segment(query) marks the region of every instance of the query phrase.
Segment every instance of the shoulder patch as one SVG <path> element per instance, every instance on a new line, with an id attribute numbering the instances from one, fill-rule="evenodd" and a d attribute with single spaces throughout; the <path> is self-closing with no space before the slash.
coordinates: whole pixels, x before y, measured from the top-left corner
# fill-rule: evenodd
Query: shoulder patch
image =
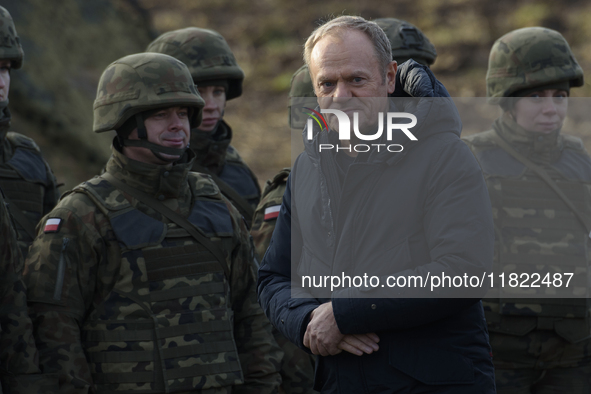
<path id="1" fill-rule="evenodd" d="M 59 232 L 60 228 L 61 228 L 62 220 L 61 218 L 48 218 L 46 222 L 45 223 L 43 230 L 44 233 L 55 233 Z"/>
<path id="2" fill-rule="evenodd" d="M 265 208 L 264 215 L 264 221 L 267 221 L 275 219 L 279 216 L 281 205 L 275 205 Z"/>

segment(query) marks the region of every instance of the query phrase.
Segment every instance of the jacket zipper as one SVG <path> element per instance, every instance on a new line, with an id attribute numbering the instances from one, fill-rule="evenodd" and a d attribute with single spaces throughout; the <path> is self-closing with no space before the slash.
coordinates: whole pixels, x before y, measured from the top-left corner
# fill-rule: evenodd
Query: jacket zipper
<path id="1" fill-rule="evenodd" d="M 63 238 L 62 246 L 58 263 L 57 275 L 55 288 L 53 297 L 55 301 L 60 301 L 61 299 L 62 292 L 65 274 L 65 266 L 66 264 L 65 251 L 69 242 L 69 238 Z"/>

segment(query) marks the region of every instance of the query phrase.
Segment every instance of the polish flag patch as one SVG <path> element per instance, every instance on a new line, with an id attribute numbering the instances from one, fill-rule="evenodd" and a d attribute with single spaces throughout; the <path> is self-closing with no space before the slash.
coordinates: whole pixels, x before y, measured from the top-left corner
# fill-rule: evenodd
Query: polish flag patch
<path id="1" fill-rule="evenodd" d="M 61 218 L 49 218 L 46 222 L 46 223 L 44 227 L 44 233 L 55 233 L 59 231 L 62 220 Z"/>
<path id="2" fill-rule="evenodd" d="M 270 220 L 275 219 L 278 217 L 281 205 L 274 205 L 276 206 L 271 206 L 266 208 L 264 214 L 264 220 L 266 221 Z"/>

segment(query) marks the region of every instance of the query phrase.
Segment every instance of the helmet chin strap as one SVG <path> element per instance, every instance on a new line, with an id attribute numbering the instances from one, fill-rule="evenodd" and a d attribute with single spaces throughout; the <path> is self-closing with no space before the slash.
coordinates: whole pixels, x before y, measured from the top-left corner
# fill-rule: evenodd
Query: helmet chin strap
<path id="1" fill-rule="evenodd" d="M 122 146 L 133 147 L 140 147 L 149 149 L 156 158 L 165 162 L 170 163 L 177 161 L 182 157 L 189 145 L 181 149 L 161 146 L 148 141 L 147 132 L 144 122 L 144 118 L 142 112 L 135 115 L 136 118 L 137 132 L 139 140 L 131 140 L 127 138 L 120 138 L 120 142 Z M 162 156 L 162 154 L 174 156 L 178 156 L 178 158 L 167 158 Z"/>

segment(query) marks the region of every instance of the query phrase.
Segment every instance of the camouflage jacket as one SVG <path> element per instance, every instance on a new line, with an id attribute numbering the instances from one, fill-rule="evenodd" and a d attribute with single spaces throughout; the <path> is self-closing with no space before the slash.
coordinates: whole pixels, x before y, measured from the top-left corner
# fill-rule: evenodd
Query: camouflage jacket
<path id="1" fill-rule="evenodd" d="M 193 170 L 203 172 L 205 168 L 209 174 L 219 177 L 226 185 L 218 185 L 222 192 L 238 209 L 250 225 L 253 211 L 259 202 L 261 193 L 257 178 L 240 156 L 236 149 L 230 145 L 232 137 L 232 129 L 222 120 L 215 131 L 211 133 L 202 132 L 196 129 L 191 130 L 191 148 L 197 156 Z M 226 186 L 231 187 L 243 201 L 238 202 L 234 195 L 227 192 Z"/>
<path id="2" fill-rule="evenodd" d="M 197 200 L 214 200 L 223 205 L 229 231 L 221 242 L 230 274 L 228 279 L 218 272 L 194 276 L 194 262 L 180 257 L 161 260 L 162 274 L 153 275 L 147 253 L 153 256 L 165 251 L 200 247 L 185 231 L 142 202 L 115 189 L 99 177 L 81 185 L 63 197 L 56 208 L 44 218 L 26 263 L 28 270 L 27 281 L 31 316 L 36 330 L 42 370 L 60 373 L 60 392 L 77 393 L 112 391 L 122 392 L 147 389 L 153 392 L 186 392 L 211 388 L 211 393 L 275 393 L 280 380 L 277 370 L 282 355 L 271 336 L 271 327 L 257 303 L 252 272 L 252 254 L 246 229 L 239 215 L 229 202 L 220 196 L 219 191 L 207 176 L 191 173 L 192 159 L 169 167 L 149 165 L 130 160 L 115 150 L 107 166 L 107 172 L 128 185 L 160 200 L 165 206 L 186 218 L 194 214 Z M 227 353 L 220 353 L 220 348 L 205 350 L 211 340 L 219 339 L 223 333 L 201 334 L 197 332 L 161 342 L 159 331 L 186 323 L 195 318 L 195 325 L 218 327 L 233 321 L 233 338 L 226 342 Z M 183 368 L 195 368 L 209 371 L 209 375 L 190 379 L 176 379 L 168 375 Z M 138 312 L 132 312 L 139 304 L 156 322 L 147 334 L 136 330 L 150 322 L 133 320 Z M 125 240 L 146 232 L 149 227 L 148 237 L 156 238 L 156 244 L 131 247 Z M 165 298 L 159 315 L 151 296 L 159 290 L 161 298 L 167 287 L 176 298 Z M 124 306 L 121 289 L 140 298 L 147 296 L 148 300 Z M 109 338 L 118 335 L 124 327 L 131 330 L 129 340 L 109 343 Z M 112 369 L 107 363 L 113 353 L 120 354 L 123 368 Z M 130 381 L 109 384 L 109 375 L 123 375 L 129 371 Z M 101 315 L 112 316 L 115 308 L 119 314 L 120 326 L 111 325 Z M 197 219 L 214 230 L 223 224 L 206 221 L 208 216 L 197 213 Z M 194 347 L 194 353 L 176 354 L 172 360 L 166 354 L 174 351 L 174 346 L 186 350 Z M 159 348 L 159 357 L 167 359 L 157 366 L 150 350 Z M 225 283 L 226 296 L 216 297 L 214 289 L 221 289 L 218 283 Z M 228 363 L 243 367 L 230 374 L 224 372 Z M 121 283 L 123 272 L 135 272 L 128 283 Z M 155 335 L 157 339 L 138 342 L 141 335 Z M 234 354 L 236 348 L 240 360 L 230 360 L 223 354 Z M 123 221 L 116 222 L 112 214 L 118 208 Z M 137 220 L 127 221 L 125 213 L 135 213 Z M 158 232 L 152 231 L 154 220 L 161 222 Z M 224 304 L 231 307 L 230 315 L 225 311 Z M 136 376 L 146 376 L 146 381 L 138 381 Z M 235 383 L 233 387 L 225 386 L 229 380 Z"/>
<path id="3" fill-rule="evenodd" d="M 286 182 L 290 172 L 290 168 L 285 168 L 275 175 L 273 179 L 267 180 L 265 187 L 262 194 L 261 200 L 255 211 L 251 231 L 256 251 L 260 259 L 262 259 L 269 245 L 279 212 L 286 186 Z"/>
<path id="4" fill-rule="evenodd" d="M 591 215 L 591 159 L 579 139 L 556 131 L 549 134 L 532 133 L 521 128 L 506 113 L 495 122 L 492 130 L 464 138 L 480 164 L 486 180 L 492 205 L 495 225 L 495 269 L 509 274 L 512 270 L 519 273 L 543 272 L 539 264 L 564 272 L 575 271 L 577 276 L 587 277 L 591 261 L 591 252 L 586 230 L 559 196 L 533 171 L 514 158 L 495 142 L 496 133 L 523 156 L 544 169 L 580 211 L 584 215 Z M 527 299 L 505 300 L 489 299 L 483 302 L 490 332 L 522 336 L 537 329 L 554 330 L 559 336 L 574 344 L 591 335 L 589 320 L 589 300 L 582 298 L 548 299 Z M 587 357 L 581 354 L 576 357 Z"/>
<path id="5" fill-rule="evenodd" d="M 9 210 L 13 217 L 18 237 L 18 242 L 22 253 L 25 258 L 34 237 L 35 226 L 43 216 L 53 209 L 59 197 L 56 180 L 50 168 L 41 155 L 41 151 L 32 139 L 20 134 L 8 131 L 10 123 L 10 114 L 5 107 L 0 124 L 0 185 L 9 203 Z"/>
<path id="6" fill-rule="evenodd" d="M 267 181 L 260 202 L 255 211 L 251 231 L 257 255 L 262 259 L 269 245 L 276 223 L 285 190 L 291 168 L 284 168 L 271 179 Z M 287 394 L 306 394 L 317 393 L 312 389 L 314 381 L 314 357 L 299 348 L 285 337 L 278 330 L 274 329 L 274 337 L 285 353 L 282 363 L 281 372 L 282 380 L 281 389 Z"/>

